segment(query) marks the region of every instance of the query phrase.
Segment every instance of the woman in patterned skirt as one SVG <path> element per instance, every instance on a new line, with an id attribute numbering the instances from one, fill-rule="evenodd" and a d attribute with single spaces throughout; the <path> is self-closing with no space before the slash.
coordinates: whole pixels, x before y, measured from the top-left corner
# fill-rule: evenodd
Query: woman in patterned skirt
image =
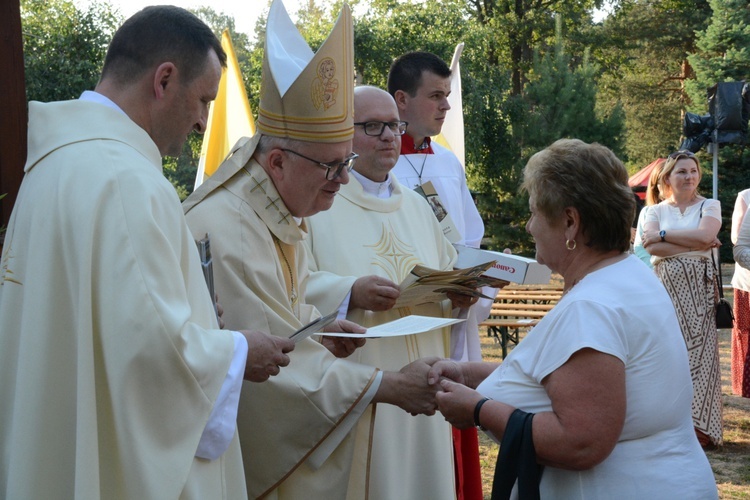
<path id="1" fill-rule="evenodd" d="M 694 392 L 692 411 L 696 434 L 703 448 L 711 448 L 721 445 L 723 441 L 721 386 L 717 330 L 715 320 L 715 299 L 716 295 L 715 274 L 711 258 L 711 249 L 720 245 L 717 235 L 721 225 L 721 210 L 719 201 L 702 197 L 697 192 L 701 171 L 697 158 L 690 151 L 679 151 L 668 156 L 659 176 L 659 187 L 666 200 L 650 208 L 647 215 L 643 237 L 644 246 L 651 255 L 655 271 L 672 299 L 688 351 Z"/>

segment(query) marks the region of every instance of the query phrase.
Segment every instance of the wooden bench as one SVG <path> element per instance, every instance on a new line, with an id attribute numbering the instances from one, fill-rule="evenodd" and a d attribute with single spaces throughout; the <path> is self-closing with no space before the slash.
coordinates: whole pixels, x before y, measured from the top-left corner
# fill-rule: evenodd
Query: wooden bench
<path id="1" fill-rule="evenodd" d="M 498 292 L 492 307 L 489 318 L 479 325 L 487 328 L 488 335 L 494 336 L 495 340 L 501 344 L 503 359 L 507 354 L 508 346 L 511 341 L 516 345 L 519 341 L 519 333 L 521 328 L 530 328 L 536 325 L 554 306 L 562 296 L 562 291 L 561 287 L 545 285 L 525 286 L 521 285 L 509 285 Z"/>
<path id="2" fill-rule="evenodd" d="M 479 325 L 484 326 L 488 329 L 488 334 L 494 337 L 496 342 L 500 343 L 502 350 L 502 358 L 504 359 L 507 355 L 509 341 L 517 345 L 519 341 L 520 328 L 530 328 L 536 325 L 541 319 L 519 318 L 489 318 Z"/>
<path id="3" fill-rule="evenodd" d="M 553 308 L 556 303 L 534 303 L 504 302 L 493 302 L 491 315 L 499 315 L 503 312 L 512 310 L 535 311 L 542 311 L 546 313 Z"/>
<path id="4" fill-rule="evenodd" d="M 496 302 L 509 301 L 517 301 L 526 302 L 530 301 L 533 303 L 546 303 L 559 301 L 561 297 L 562 293 L 554 293 L 542 292 L 540 293 L 517 293 L 499 294 L 495 299 Z"/>
<path id="5" fill-rule="evenodd" d="M 506 303 L 501 305 L 506 307 L 497 308 L 494 304 L 491 311 L 491 317 L 510 318 L 508 317 L 527 318 L 533 318 L 540 319 L 544 317 L 549 310 L 536 310 L 526 309 L 517 304 Z"/>

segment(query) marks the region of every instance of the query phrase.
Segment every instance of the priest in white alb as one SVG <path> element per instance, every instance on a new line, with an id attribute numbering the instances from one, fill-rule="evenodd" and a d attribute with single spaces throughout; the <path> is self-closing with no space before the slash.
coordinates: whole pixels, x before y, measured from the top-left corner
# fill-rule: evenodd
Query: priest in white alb
<path id="1" fill-rule="evenodd" d="M 342 309 L 348 319 L 367 327 L 378 325 L 411 314 L 451 318 L 454 306 L 466 307 L 476 300 L 463 295 L 437 302 L 408 307 L 393 308 L 399 294 L 398 285 L 417 264 L 440 270 L 452 270 L 457 252 L 445 237 L 427 201 L 412 190 L 404 187 L 389 173 L 398 158 L 401 134 L 407 129 L 407 123 L 400 121 L 395 103 L 389 93 L 374 87 L 357 87 L 354 91 L 354 110 L 355 118 L 354 149 L 359 155 L 350 183 L 342 187 L 332 208 L 308 219 L 309 237 L 306 241 L 311 271 L 307 286 L 307 299 L 321 310 Z M 394 406 L 371 405 L 357 426 L 354 456 L 347 498 L 391 499 L 404 498 L 455 499 L 451 426 L 438 416 L 413 416 Z M 350 358 L 387 369 L 396 369 L 421 357 L 430 356 L 449 357 L 450 327 L 439 330 L 403 337 L 371 339 Z"/>
<path id="2" fill-rule="evenodd" d="M 48 103 L 30 102 L 28 159 L 20 192 L 12 213 L 0 263 L 0 499 L 242 499 L 247 497 L 235 421 L 242 378 L 260 383 L 286 365 L 294 342 L 237 325 L 234 332 L 220 329 L 214 304 L 202 272 L 194 238 L 188 229 L 177 193 L 162 172 L 162 156 L 179 154 L 189 132 L 205 130 L 208 102 L 215 97 L 226 55 L 209 27 L 186 9 L 164 5 L 147 7 L 127 19 L 112 38 L 97 87 L 75 100 Z"/>

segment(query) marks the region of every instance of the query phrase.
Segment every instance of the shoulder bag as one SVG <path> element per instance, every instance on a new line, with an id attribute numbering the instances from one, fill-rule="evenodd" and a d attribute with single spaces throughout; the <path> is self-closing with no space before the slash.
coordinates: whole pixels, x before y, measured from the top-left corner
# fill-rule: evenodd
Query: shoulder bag
<path id="1" fill-rule="evenodd" d="M 722 278 L 720 269 L 717 268 L 712 249 L 711 256 L 715 274 L 715 279 L 718 289 L 719 298 L 715 305 L 716 325 L 718 329 L 726 329 L 733 328 L 734 317 L 732 308 L 729 302 L 724 298 Z"/>

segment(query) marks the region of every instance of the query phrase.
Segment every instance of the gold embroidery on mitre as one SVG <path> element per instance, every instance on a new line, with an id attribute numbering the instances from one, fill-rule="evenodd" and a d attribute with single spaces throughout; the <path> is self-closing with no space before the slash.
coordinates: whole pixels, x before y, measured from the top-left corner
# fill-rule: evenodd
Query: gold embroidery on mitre
<path id="1" fill-rule="evenodd" d="M 353 98 L 354 76 L 353 30 L 350 7 L 343 4 L 339 17 L 325 42 L 314 54 L 289 18 L 288 14 L 280 2 L 274 1 L 269 11 L 267 27 L 257 125 L 258 129 L 265 135 L 319 143 L 331 143 L 349 140 L 353 137 Z"/>
<path id="2" fill-rule="evenodd" d="M 420 261 L 414 255 L 414 248 L 397 237 L 389 223 L 387 227 L 384 222 L 381 232 L 381 235 L 378 242 L 372 245 L 365 245 L 366 248 L 374 248 L 376 255 L 371 264 L 382 268 L 389 279 L 397 283 L 401 282 Z"/>
<path id="3" fill-rule="evenodd" d="M 312 97 L 313 103 L 316 109 L 320 109 L 321 104 L 326 110 L 336 104 L 336 98 L 338 91 L 339 81 L 335 78 L 336 72 L 336 63 L 332 58 L 328 57 L 322 59 L 318 66 L 318 77 L 313 80 L 312 85 Z"/>

